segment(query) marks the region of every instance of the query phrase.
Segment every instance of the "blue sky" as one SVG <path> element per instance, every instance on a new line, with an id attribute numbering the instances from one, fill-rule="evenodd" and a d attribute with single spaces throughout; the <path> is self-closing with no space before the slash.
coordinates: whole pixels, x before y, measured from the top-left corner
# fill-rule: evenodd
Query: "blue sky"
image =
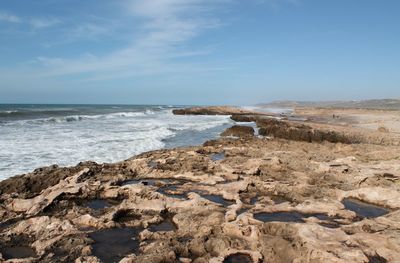
<path id="1" fill-rule="evenodd" d="M 117 103 L 140 104 L 251 104 L 275 100 L 334 100 L 400 97 L 400 1 L 396 0 L 144 0 L 40 0 L 0 0 L 0 103 Z"/>

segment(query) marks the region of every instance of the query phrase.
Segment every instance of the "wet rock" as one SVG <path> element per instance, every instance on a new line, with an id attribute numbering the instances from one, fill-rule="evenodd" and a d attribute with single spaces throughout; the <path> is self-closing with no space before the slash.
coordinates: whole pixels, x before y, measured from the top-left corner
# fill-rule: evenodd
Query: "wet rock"
<path id="1" fill-rule="evenodd" d="M 231 119 L 237 122 L 256 122 L 258 118 L 258 116 L 254 115 L 235 114 L 234 113 L 231 117 Z"/>
<path id="2" fill-rule="evenodd" d="M 247 126 L 246 126 L 235 125 L 225 130 L 221 135 L 222 136 L 227 136 L 244 137 L 250 137 L 254 136 L 254 132 L 255 132 L 253 127 Z"/>

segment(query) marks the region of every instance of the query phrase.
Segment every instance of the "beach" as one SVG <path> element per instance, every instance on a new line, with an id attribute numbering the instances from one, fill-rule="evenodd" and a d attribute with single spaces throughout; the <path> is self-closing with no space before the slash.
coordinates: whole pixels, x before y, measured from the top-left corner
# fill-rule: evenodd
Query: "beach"
<path id="1" fill-rule="evenodd" d="M 18 262 L 291 262 L 400 262 L 400 177 L 398 119 L 398 112 L 382 110 L 371 112 L 352 109 L 338 109 L 296 108 L 292 113 L 280 112 L 253 111 L 229 107 L 176 109 L 172 118 L 201 118 L 206 117 L 224 121 L 219 134 L 199 145 L 152 149 L 129 158 L 107 163 L 82 162 L 73 167 L 48 166 L 0 182 L 0 252 L 6 261 L 21 257 Z"/>

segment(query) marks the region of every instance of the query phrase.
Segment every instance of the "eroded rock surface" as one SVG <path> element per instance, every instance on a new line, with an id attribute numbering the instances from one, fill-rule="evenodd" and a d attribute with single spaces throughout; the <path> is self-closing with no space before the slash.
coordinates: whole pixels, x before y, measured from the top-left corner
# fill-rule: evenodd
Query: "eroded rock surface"
<path id="1" fill-rule="evenodd" d="M 235 125 L 230 128 L 227 129 L 220 135 L 225 136 L 244 137 L 253 137 L 255 132 L 253 127 L 247 126 Z"/>
<path id="2" fill-rule="evenodd" d="M 359 143 L 363 141 L 361 135 L 347 134 L 333 130 L 324 129 L 320 129 L 314 128 L 308 125 L 295 123 L 293 122 L 282 121 L 274 119 L 258 119 L 257 123 L 260 128 L 259 133 L 260 135 L 271 136 L 284 139 L 301 141 L 312 142 L 319 142 L 326 141 L 334 143 L 344 143 L 348 144 L 353 143 Z"/>
<path id="3" fill-rule="evenodd" d="M 295 128 L 284 126 L 275 131 L 275 138 L 248 136 L 237 138 L 226 138 L 210 141 L 201 146 L 148 152 L 119 163 L 101 165 L 89 162 L 70 168 L 51 167 L 0 182 L 0 261 L 35 262 L 231 262 L 238 260 L 245 262 L 400 262 L 400 150 L 397 146 L 372 144 L 342 140 L 314 140 L 306 127 L 296 127 L 313 139 L 296 140 L 302 134 L 286 132 Z M 284 134 L 293 134 L 285 139 L 277 138 L 276 132 L 285 128 Z"/>

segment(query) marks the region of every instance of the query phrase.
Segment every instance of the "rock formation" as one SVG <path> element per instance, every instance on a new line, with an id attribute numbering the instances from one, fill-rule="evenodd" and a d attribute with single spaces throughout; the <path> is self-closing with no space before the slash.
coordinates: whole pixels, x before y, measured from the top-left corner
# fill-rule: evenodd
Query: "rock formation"
<path id="1" fill-rule="evenodd" d="M 253 132 L 251 127 L 232 127 L 224 133 L 238 138 L 224 137 L 207 142 L 200 146 L 148 152 L 115 164 L 82 163 L 75 167 L 63 168 L 56 166 L 38 169 L 31 173 L 0 182 L 0 261 L 11 262 L 210 262 L 355 262 L 400 262 L 400 150 L 397 145 L 371 143 L 359 133 L 352 134 L 340 127 L 330 133 L 324 133 L 326 127 L 313 124 L 269 120 L 257 123 L 263 136 L 250 136 Z"/>
<path id="2" fill-rule="evenodd" d="M 256 114 L 263 115 L 263 113 L 258 113 L 253 111 L 241 109 L 241 108 L 226 106 L 213 106 L 209 107 L 197 107 L 178 109 L 173 110 L 173 114 L 178 115 L 234 115 L 232 114 L 239 115 L 244 115 L 249 114 L 253 115 Z"/>
<path id="3" fill-rule="evenodd" d="M 255 132 L 253 127 L 247 126 L 235 125 L 225 130 L 221 135 L 223 136 L 227 136 L 244 137 L 253 137 Z"/>

